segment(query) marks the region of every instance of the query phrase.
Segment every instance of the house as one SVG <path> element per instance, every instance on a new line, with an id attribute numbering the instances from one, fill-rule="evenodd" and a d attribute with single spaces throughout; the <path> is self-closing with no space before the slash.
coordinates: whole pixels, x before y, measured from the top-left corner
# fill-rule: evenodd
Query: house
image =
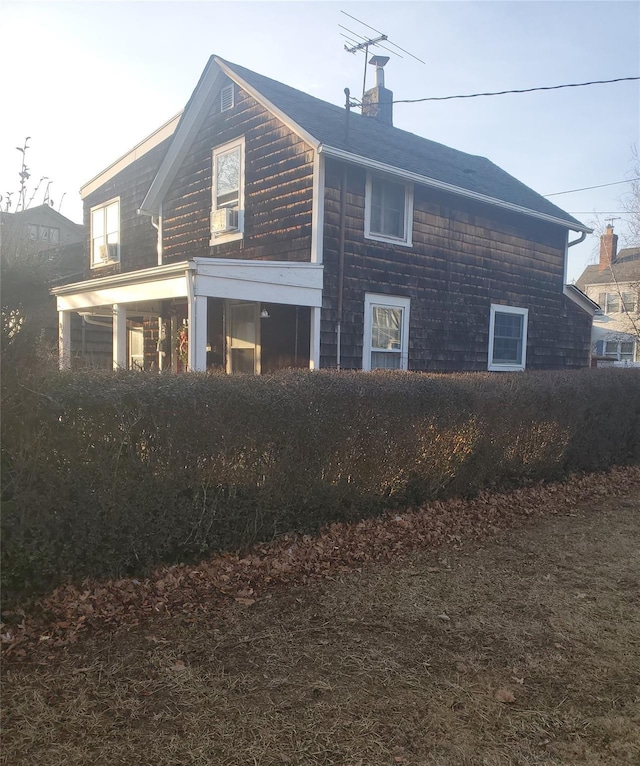
<path id="1" fill-rule="evenodd" d="M 577 286 L 590 298 L 598 303 L 600 308 L 594 318 L 592 337 L 592 351 L 599 364 L 616 363 L 625 364 L 640 363 L 640 247 L 617 250 L 618 238 L 612 225 L 608 225 L 600 239 L 599 264 L 587 266 L 577 282 Z"/>
<path id="2" fill-rule="evenodd" d="M 567 250 L 591 230 L 484 158 L 467 154 L 393 127 L 393 94 L 384 86 L 384 58 L 374 57 L 377 84 L 365 94 L 362 114 L 323 101 L 213 55 L 183 111 L 82 187 L 88 239 L 84 279 L 55 289 L 60 320 L 60 366 L 70 366 L 74 351 L 68 330 L 73 312 L 111 324 L 113 367 L 202 371 L 217 368 L 232 373 L 264 373 L 287 367 L 361 369 L 388 368 L 428 371 L 463 371 L 577 368 L 589 365 L 591 327 L 596 305 L 566 281 Z"/>
<path id="3" fill-rule="evenodd" d="M 44 204 L 16 212 L 0 212 L 1 240 L 3 248 L 9 251 L 42 255 L 47 262 L 52 279 L 77 278 L 83 274 L 83 256 L 85 236 L 83 227 L 71 221 L 48 204 Z"/>

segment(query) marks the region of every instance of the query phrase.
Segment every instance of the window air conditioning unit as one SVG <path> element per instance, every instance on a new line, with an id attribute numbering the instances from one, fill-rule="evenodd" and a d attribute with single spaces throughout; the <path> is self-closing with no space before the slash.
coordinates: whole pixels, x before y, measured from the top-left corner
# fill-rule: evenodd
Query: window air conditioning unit
<path id="1" fill-rule="evenodd" d="M 230 231 L 234 231 L 238 229 L 238 212 L 236 209 L 228 208 L 221 208 L 212 212 L 210 221 L 211 225 L 211 231 L 213 235 L 219 235 Z"/>
<path id="2" fill-rule="evenodd" d="M 118 260 L 118 244 L 104 244 L 99 246 L 99 252 L 100 260 L 105 263 L 109 262 L 113 262 Z"/>

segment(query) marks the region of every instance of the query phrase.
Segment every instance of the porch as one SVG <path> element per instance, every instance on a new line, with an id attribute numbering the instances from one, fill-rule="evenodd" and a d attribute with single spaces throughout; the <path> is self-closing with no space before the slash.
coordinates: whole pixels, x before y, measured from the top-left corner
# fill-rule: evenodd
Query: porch
<path id="1" fill-rule="evenodd" d="M 54 289 L 59 315 L 59 367 L 71 368 L 75 352 L 71 336 L 71 318 L 75 312 L 91 322 L 111 329 L 113 369 L 204 370 L 215 368 L 231 373 L 253 373 L 270 372 L 286 367 L 319 368 L 320 348 L 320 314 L 323 278 L 322 265 L 308 263 L 198 258 L 192 260 L 63 286 Z"/>

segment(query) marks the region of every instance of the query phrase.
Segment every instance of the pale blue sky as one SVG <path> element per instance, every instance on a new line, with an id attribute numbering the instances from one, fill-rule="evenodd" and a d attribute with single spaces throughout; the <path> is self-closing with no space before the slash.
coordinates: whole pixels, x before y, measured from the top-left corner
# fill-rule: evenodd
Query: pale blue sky
<path id="1" fill-rule="evenodd" d="M 377 34 L 341 13 L 345 11 L 388 35 L 389 39 L 427 62 L 393 56 L 386 69 L 386 83 L 397 99 L 515 89 L 640 75 L 640 2 L 539 0 L 416 2 L 13 2 L 0 0 L 0 62 L 3 114 L 0 124 L 0 194 L 17 189 L 21 157 L 15 148 L 31 135 L 29 161 L 33 181 L 45 175 L 54 180 L 50 190 L 56 209 L 64 192 L 61 213 L 81 221 L 80 186 L 184 107 L 210 55 L 215 54 L 337 104 L 343 104 L 345 86 L 358 96 L 362 88 L 363 56 L 344 52 L 340 24 L 362 35 Z M 399 127 L 467 152 L 485 156 L 542 194 L 621 181 L 631 176 L 633 146 L 640 143 L 640 89 L 638 81 L 530 94 L 395 106 L 394 123 Z M 554 202 L 590 226 L 609 217 L 596 212 L 620 211 L 626 184 L 551 198 Z M 596 236 L 570 251 L 569 278 L 575 279 L 594 255 Z M 624 236 L 624 220 L 617 220 L 616 231 Z"/>

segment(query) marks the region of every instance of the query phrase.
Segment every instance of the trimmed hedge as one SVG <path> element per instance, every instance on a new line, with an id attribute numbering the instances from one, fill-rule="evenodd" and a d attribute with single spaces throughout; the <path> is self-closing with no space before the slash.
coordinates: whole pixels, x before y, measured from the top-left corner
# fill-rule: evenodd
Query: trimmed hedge
<path id="1" fill-rule="evenodd" d="M 47 589 L 64 579 L 141 573 L 160 563 L 189 560 L 214 550 L 233 549 L 289 531 L 312 531 L 335 520 L 355 520 L 397 505 L 415 505 L 430 499 L 473 494 L 484 487 L 505 488 L 640 461 L 640 369 L 607 369 L 552 373 L 433 375 L 409 373 L 289 372 L 263 378 L 189 374 L 181 376 L 86 372 L 51 375 L 23 385 L 4 384 L 2 425 L 3 563 L 4 596 L 10 600 Z"/>

